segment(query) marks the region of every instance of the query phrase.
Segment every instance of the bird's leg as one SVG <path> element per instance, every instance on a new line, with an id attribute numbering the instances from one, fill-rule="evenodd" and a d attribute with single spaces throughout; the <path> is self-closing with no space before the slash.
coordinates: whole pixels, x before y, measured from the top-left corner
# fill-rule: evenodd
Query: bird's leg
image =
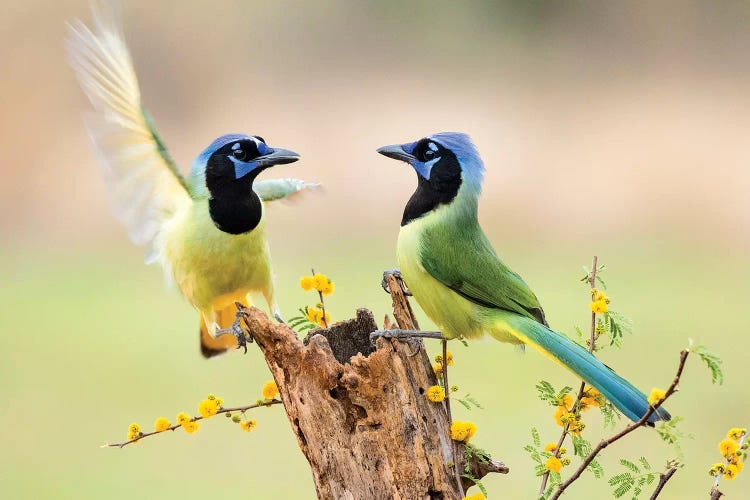
<path id="1" fill-rule="evenodd" d="M 389 338 L 394 338 L 401 341 L 408 341 L 415 338 L 427 338 L 443 340 L 447 340 L 441 332 L 435 331 L 408 330 L 400 329 L 393 329 L 391 330 L 377 330 L 371 333 L 370 334 L 370 339 L 373 344 L 378 337 Z"/>
<path id="2" fill-rule="evenodd" d="M 381 286 L 386 293 L 390 293 L 387 283 L 387 276 L 392 275 L 398 279 L 401 285 L 403 291 L 406 296 L 412 296 L 412 294 L 404 282 L 402 274 L 398 268 L 393 269 L 384 271 L 383 274 L 383 278 L 381 282 Z"/>
<path id="3" fill-rule="evenodd" d="M 247 353 L 247 342 L 252 343 L 254 340 L 251 333 L 244 330 L 241 325 L 240 320 L 243 314 L 239 311 L 235 314 L 235 319 L 231 325 L 227 328 L 221 329 L 217 326 L 214 336 L 217 338 L 227 334 L 231 334 L 235 336 L 238 344 L 237 349 L 241 347 L 244 348 L 244 353 Z"/>
<path id="4" fill-rule="evenodd" d="M 273 313 L 275 319 L 280 323 L 286 325 L 286 323 L 282 317 L 280 311 L 277 309 L 275 309 Z"/>

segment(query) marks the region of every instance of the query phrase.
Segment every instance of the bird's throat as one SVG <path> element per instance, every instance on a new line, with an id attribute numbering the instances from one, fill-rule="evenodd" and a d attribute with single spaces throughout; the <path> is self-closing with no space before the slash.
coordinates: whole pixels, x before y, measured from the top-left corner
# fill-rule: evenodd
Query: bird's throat
<path id="1" fill-rule="evenodd" d="M 418 187 L 409 200 L 406 205 L 401 223 L 402 227 L 417 219 L 418 219 L 435 210 L 442 205 L 450 203 L 455 199 L 459 191 L 460 185 L 460 181 L 436 188 L 428 181 L 418 175 Z"/>
<path id="2" fill-rule="evenodd" d="M 262 202 L 251 186 L 239 186 L 235 188 L 225 189 L 220 193 L 213 194 L 209 201 L 209 213 L 215 226 L 222 231 L 231 234 L 242 234 L 251 231 L 257 227 L 262 217 Z"/>

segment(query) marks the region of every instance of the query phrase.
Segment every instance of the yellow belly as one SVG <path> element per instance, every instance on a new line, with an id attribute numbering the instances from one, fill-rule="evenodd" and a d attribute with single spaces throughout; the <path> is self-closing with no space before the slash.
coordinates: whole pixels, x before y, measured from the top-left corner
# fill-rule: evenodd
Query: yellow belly
<path id="1" fill-rule="evenodd" d="M 263 294 L 270 307 L 274 308 L 272 277 L 268 247 L 265 236 L 264 219 L 252 232 L 236 235 L 223 232 L 214 225 L 208 212 L 208 204 L 205 199 L 194 203 L 168 232 L 165 247 L 165 256 L 172 268 L 172 273 L 178 287 L 189 302 L 202 311 L 222 309 L 237 297 L 245 295 L 249 292 L 258 292 Z"/>

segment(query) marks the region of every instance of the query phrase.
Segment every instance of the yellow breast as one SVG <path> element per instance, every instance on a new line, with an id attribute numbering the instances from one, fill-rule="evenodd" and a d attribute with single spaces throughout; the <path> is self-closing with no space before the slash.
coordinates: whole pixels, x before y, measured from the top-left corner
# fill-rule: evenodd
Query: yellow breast
<path id="1" fill-rule="evenodd" d="M 209 214 L 207 200 L 197 200 L 182 217 L 175 221 L 167 236 L 165 247 L 165 257 L 169 261 L 176 284 L 188 300 L 199 309 L 204 310 L 210 308 L 215 299 L 225 296 L 233 296 L 240 292 L 254 291 L 261 292 L 270 304 L 272 300 L 272 276 L 263 218 L 256 228 L 245 234 L 235 235 L 223 232 L 214 225 Z"/>

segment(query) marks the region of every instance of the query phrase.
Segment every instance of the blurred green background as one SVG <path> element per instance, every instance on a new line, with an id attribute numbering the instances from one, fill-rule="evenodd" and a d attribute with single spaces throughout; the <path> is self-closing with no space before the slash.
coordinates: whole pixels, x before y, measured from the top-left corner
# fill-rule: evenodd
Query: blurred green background
<path id="1" fill-rule="evenodd" d="M 124 23 L 145 100 L 175 158 L 184 166 L 217 135 L 241 130 L 301 152 L 303 161 L 263 174 L 323 181 L 326 194 L 267 209 L 281 308 L 287 317 L 314 298 L 298 289 L 297 280 L 312 266 L 334 278 L 338 288 L 328 303 L 335 320 L 367 305 L 382 319 L 390 300 L 378 287 L 382 270 L 393 266 L 400 211 L 415 185 L 413 171 L 373 153 L 382 144 L 414 140 L 435 131 L 458 130 L 472 134 L 488 166 L 480 217 L 499 254 L 530 283 L 546 308 L 551 325 L 569 333 L 588 319 L 586 287 L 577 282 L 594 253 L 606 263 L 613 308 L 632 317 L 637 327 L 621 352 L 604 352 L 605 361 L 646 391 L 670 383 L 680 350 L 690 336 L 725 359 L 726 384 L 713 387 L 707 369 L 691 360 L 681 390 L 669 404 L 671 413 L 684 416 L 686 468 L 677 474 L 661 498 L 703 498 L 711 485 L 706 469 L 719 458 L 715 445 L 729 426 L 747 426 L 750 407 L 746 371 L 750 358 L 744 339 L 750 275 L 750 164 L 746 136 L 749 129 L 750 5 L 745 2 L 398 2 L 326 1 L 322 2 L 178 1 L 124 2 Z M 255 401 L 269 373 L 256 348 L 204 362 L 197 347 L 198 316 L 174 291 L 163 288 L 160 270 L 146 266 L 109 211 L 107 194 L 88 144 L 80 113 L 88 106 L 64 60 L 65 21 L 90 18 L 86 1 L 1 2 L 0 148 L 0 330 L 6 341 L 0 353 L 0 496 L 7 498 L 313 498 L 310 473 L 280 408 L 257 410 L 258 430 L 247 435 L 220 417 L 204 423 L 198 434 L 170 433 L 122 450 L 99 449 L 100 444 L 122 439 L 131 420 L 149 428 L 156 417 L 190 411 L 211 391 L 232 406 Z M 457 362 L 451 379 L 482 402 L 486 410 L 457 413 L 479 424 L 475 441 L 511 466 L 511 475 L 486 479 L 492 497 L 532 498 L 539 483 L 523 450 L 532 424 L 540 428 L 544 442 L 559 436 L 550 408 L 537 401 L 533 385 L 541 378 L 573 386 L 577 381 L 541 357 L 490 342 L 452 347 Z M 651 432 L 641 432 L 606 453 L 608 475 L 620 470 L 615 458 L 647 456 L 656 467 L 676 455 Z M 607 483 L 587 478 L 571 491 L 571 498 L 606 498 Z M 748 478 L 741 477 L 724 490 L 739 499 Z M 588 417 L 588 437 L 600 436 L 599 417 Z"/>

